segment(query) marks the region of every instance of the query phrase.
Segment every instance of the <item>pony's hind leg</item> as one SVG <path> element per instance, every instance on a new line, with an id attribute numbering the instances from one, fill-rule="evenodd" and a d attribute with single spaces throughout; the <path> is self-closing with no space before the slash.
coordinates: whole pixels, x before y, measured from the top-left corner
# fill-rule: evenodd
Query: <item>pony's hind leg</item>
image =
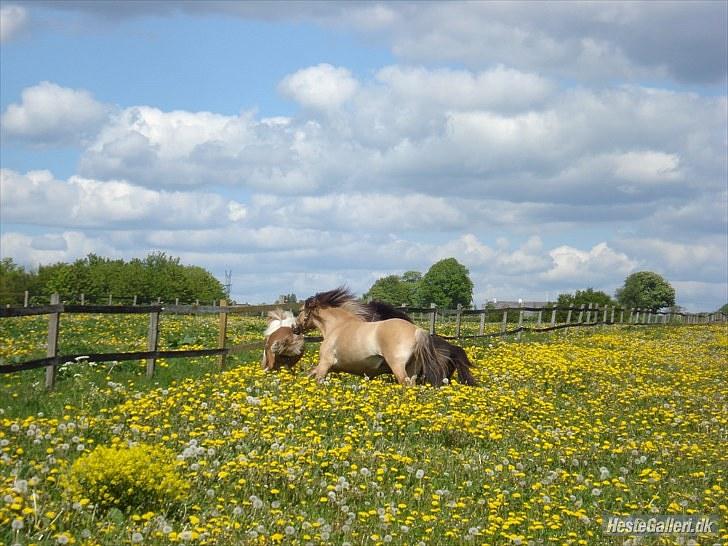
<path id="1" fill-rule="evenodd" d="M 390 367 L 397 381 L 401 385 L 408 385 L 411 383 L 406 370 L 406 361 L 393 364 L 388 362 Z"/>
<path id="2" fill-rule="evenodd" d="M 408 385 L 412 383 L 408 374 L 407 365 L 409 361 L 409 355 L 398 352 L 383 351 L 388 354 L 383 355 L 397 381 L 401 385 Z"/>

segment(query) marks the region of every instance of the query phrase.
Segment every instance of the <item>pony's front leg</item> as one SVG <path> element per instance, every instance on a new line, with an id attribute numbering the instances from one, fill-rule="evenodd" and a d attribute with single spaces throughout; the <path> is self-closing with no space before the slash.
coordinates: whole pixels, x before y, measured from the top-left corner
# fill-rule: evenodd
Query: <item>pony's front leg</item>
<path id="1" fill-rule="evenodd" d="M 322 382 L 329 371 L 336 363 L 335 353 L 331 350 L 322 344 L 320 351 L 319 363 L 309 373 L 309 377 L 315 377 L 318 382 Z"/>

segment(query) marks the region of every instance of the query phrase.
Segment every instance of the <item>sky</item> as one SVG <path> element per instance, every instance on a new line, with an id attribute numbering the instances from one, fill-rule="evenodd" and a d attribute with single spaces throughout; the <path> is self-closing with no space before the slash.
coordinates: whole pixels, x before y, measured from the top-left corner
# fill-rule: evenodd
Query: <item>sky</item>
<path id="1" fill-rule="evenodd" d="M 232 271 L 231 297 L 239 302 L 263 303 L 292 292 L 300 298 L 344 284 L 361 295 L 380 277 L 412 270 L 424 272 L 438 260 L 453 256 L 470 270 L 476 306 L 494 300 L 547 301 L 562 293 L 590 287 L 613 295 L 630 273 L 647 270 L 659 273 L 677 290 L 677 303 L 692 311 L 715 310 L 728 301 L 728 2 L 266 2 L 63 1 L 3 2 L 0 6 L 0 254 L 30 268 L 94 254 L 126 260 L 159 251 L 206 268 L 222 281 Z"/>

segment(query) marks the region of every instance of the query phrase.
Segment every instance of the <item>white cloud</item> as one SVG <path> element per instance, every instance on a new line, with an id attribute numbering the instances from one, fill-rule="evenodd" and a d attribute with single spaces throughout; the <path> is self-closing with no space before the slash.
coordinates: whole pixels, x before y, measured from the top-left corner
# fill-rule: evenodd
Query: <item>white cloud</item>
<path id="1" fill-rule="evenodd" d="M 120 257 L 120 253 L 111 245 L 99 238 L 92 238 L 79 231 L 65 231 L 59 234 L 36 236 L 28 235 L 16 232 L 8 232 L 0 235 L 0 256 L 5 257 L 12 257 L 15 263 L 22 264 L 29 267 L 60 262 L 69 262 L 92 253 L 109 257 Z"/>
<path id="2" fill-rule="evenodd" d="M 21 95 L 21 103 L 10 104 L 2 115 L 3 132 L 9 137 L 25 140 L 36 144 L 53 145 L 75 145 L 94 134 L 109 115 L 110 107 L 95 100 L 89 92 L 62 87 L 54 83 L 45 81 L 35 86 L 24 89 Z"/>
<path id="3" fill-rule="evenodd" d="M 498 68 L 483 73 L 391 67 L 381 70 L 376 79 L 359 85 L 343 110 L 320 118 L 306 110 L 296 117 L 259 119 L 249 112 L 233 117 L 208 112 L 164 111 L 146 106 L 128 108 L 115 114 L 84 151 L 80 163 L 80 174 L 93 179 L 124 179 L 150 187 L 191 187 L 207 184 L 220 184 L 282 194 L 340 191 L 388 192 L 394 187 L 422 194 L 537 203 L 591 204 L 597 202 L 650 204 L 670 197 L 685 199 L 698 192 L 722 189 L 727 167 L 724 151 L 725 99 L 633 87 L 598 91 L 579 89 L 556 92 L 552 84 L 534 75 Z M 462 82 L 448 93 L 446 81 Z"/>
<path id="4" fill-rule="evenodd" d="M 193 226 L 198 227 L 209 227 L 230 221 L 237 222 L 245 218 L 247 210 L 243 204 L 223 198 L 217 194 L 198 192 L 171 192 L 151 190 L 130 184 L 125 181 L 99 181 L 73 176 L 67 181 L 56 180 L 49 171 L 33 171 L 23 174 L 3 168 L 0 172 L 0 185 L 2 197 L 0 205 L 4 222 L 48 226 L 117 229 L 121 227 L 145 229 L 152 227 L 181 228 Z"/>
<path id="5" fill-rule="evenodd" d="M 615 173 L 617 177 L 629 181 L 651 183 L 678 180 L 681 176 L 679 169 L 679 159 L 676 155 L 653 151 L 641 152 L 634 151 L 618 155 L 614 158 L 616 165 Z"/>
<path id="6" fill-rule="evenodd" d="M 696 235 L 713 234 L 717 236 L 725 236 L 728 232 L 728 191 L 708 192 L 694 196 L 691 200 L 680 201 L 661 207 L 651 216 L 646 221 L 650 232 L 680 240 L 695 241 Z"/>
<path id="7" fill-rule="evenodd" d="M 336 67 L 325 63 L 300 70 L 284 78 L 279 85 L 279 90 L 284 94 L 305 107 L 324 111 L 338 108 L 353 96 L 357 89 L 358 83 L 347 68 Z"/>
<path id="8" fill-rule="evenodd" d="M 540 279 L 547 282 L 570 283 L 582 283 L 590 286 L 602 283 L 606 280 L 612 279 L 616 276 L 623 278 L 635 268 L 636 262 L 623 253 L 617 252 L 609 247 L 606 242 L 601 242 L 587 251 L 580 250 L 566 245 L 560 246 L 548 252 L 552 262 L 551 267 L 540 275 Z"/>
<path id="9" fill-rule="evenodd" d="M 726 26 L 728 7 L 725 2 L 704 1 L 678 2 L 579 2 L 549 3 L 533 0 L 516 2 L 395 2 L 386 4 L 294 2 L 279 3 L 255 2 L 196 2 L 180 3 L 146 2 L 142 3 L 54 2 L 52 7 L 92 14 L 108 22 L 143 16 L 174 16 L 180 11 L 197 17 L 212 13 L 252 20 L 313 22 L 328 28 L 354 29 L 370 40 L 386 46 L 404 62 L 425 63 L 450 62 L 476 69 L 500 64 L 561 77 L 611 82 L 615 79 L 655 78 L 700 83 L 724 84 L 726 80 Z"/>
<path id="10" fill-rule="evenodd" d="M 681 305 L 688 304 L 690 310 L 694 311 L 709 312 L 716 311 L 728 302 L 728 284 L 724 282 L 677 281 L 672 281 L 671 284 L 676 291 L 676 304 Z"/>
<path id="11" fill-rule="evenodd" d="M 727 10 L 724 3 L 696 2 L 681 5 L 667 2 L 637 3 L 575 3 L 552 4 L 534 1 L 511 3 L 490 2 L 462 3 L 429 2 L 414 6 L 404 3 L 390 5 L 394 13 L 383 28 L 377 28 L 376 35 L 387 38 L 395 54 L 407 60 L 418 62 L 458 62 L 477 68 L 501 62 L 522 69 L 585 79 L 608 81 L 614 78 L 671 78 L 680 80 L 718 83 L 726 79 L 726 30 Z"/>
<path id="12" fill-rule="evenodd" d="M 318 142 L 320 127 L 315 121 L 293 127 L 285 117 L 255 120 L 250 113 L 228 116 L 207 112 L 164 111 L 146 106 L 126 108 L 114 116 L 101 130 L 82 155 L 79 167 L 81 174 L 93 178 L 105 179 L 120 178 L 149 186 L 186 187 L 213 184 L 222 184 L 291 192 L 299 192 L 315 188 L 318 184 L 317 169 L 323 168 L 317 160 L 323 148 Z"/>
<path id="13" fill-rule="evenodd" d="M 259 218 L 275 224 L 297 227 L 316 227 L 325 226 L 344 231 L 371 231 L 399 232 L 411 230 L 421 231 L 426 230 L 447 231 L 465 226 L 465 216 L 457 203 L 453 203 L 443 198 L 414 193 L 396 194 L 351 192 L 289 198 L 284 198 L 271 195 L 257 195 L 253 197 L 252 205 L 260 211 Z"/>
<path id="14" fill-rule="evenodd" d="M 412 102 L 425 105 L 429 108 L 469 110 L 478 109 L 504 111 L 524 109 L 531 109 L 542 104 L 554 90 L 555 86 L 548 80 L 534 73 L 527 73 L 501 66 L 489 70 L 476 72 L 446 68 L 432 70 L 419 67 L 405 67 L 394 65 L 379 70 L 376 75 L 377 80 L 386 86 L 398 102 Z"/>
<path id="15" fill-rule="evenodd" d="M 11 4 L 0 6 L 0 43 L 7 43 L 17 37 L 26 25 L 28 20 L 27 11 L 22 6 Z"/>
<path id="16" fill-rule="evenodd" d="M 615 242 L 615 245 L 639 259 L 642 268 L 655 271 L 672 279 L 684 281 L 690 280 L 715 282 L 726 281 L 726 267 L 728 263 L 728 251 L 724 232 L 723 236 L 696 239 L 685 243 L 655 238 L 634 237 L 621 239 Z"/>

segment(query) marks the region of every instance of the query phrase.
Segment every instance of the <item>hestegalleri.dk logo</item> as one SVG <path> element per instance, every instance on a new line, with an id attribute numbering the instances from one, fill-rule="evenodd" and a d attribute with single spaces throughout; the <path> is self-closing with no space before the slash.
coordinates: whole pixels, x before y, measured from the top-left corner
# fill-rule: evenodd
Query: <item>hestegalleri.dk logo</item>
<path id="1" fill-rule="evenodd" d="M 605 535 L 651 535 L 674 534 L 688 535 L 707 534 L 717 534 L 719 527 L 719 516 L 715 515 L 640 515 L 620 516 L 609 514 L 604 514 L 602 527 Z"/>

